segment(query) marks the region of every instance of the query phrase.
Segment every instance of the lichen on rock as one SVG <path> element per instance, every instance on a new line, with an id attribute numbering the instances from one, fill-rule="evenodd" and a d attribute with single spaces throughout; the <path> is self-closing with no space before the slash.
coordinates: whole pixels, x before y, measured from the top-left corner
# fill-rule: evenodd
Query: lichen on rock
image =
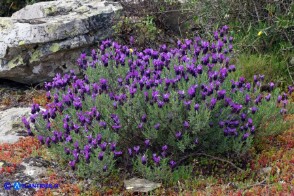
<path id="1" fill-rule="evenodd" d="M 72 69 L 76 69 L 76 57 L 85 50 L 89 51 L 94 48 L 97 42 L 111 36 L 112 32 L 112 19 L 122 8 L 119 3 L 111 2 L 106 2 L 99 0 L 66 0 L 57 0 L 55 1 L 41 2 L 29 5 L 15 13 L 10 17 L 0 18 L 0 78 L 8 79 L 28 84 L 44 82 L 52 79 L 52 74 L 57 71 L 68 72 Z M 65 53 L 70 58 L 64 58 Z M 62 68 L 65 63 L 66 69 Z M 35 66 L 40 66 L 37 70 Z"/>

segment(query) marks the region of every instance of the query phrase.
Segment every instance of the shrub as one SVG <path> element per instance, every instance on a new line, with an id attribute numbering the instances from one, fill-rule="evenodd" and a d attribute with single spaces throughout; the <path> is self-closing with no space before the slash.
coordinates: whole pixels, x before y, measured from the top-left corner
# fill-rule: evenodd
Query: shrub
<path id="1" fill-rule="evenodd" d="M 79 78 L 72 72 L 63 76 L 57 74 L 53 81 L 45 84 L 47 92 L 47 99 L 52 101 L 46 105 L 46 110 L 42 111 L 37 104 L 33 105 L 30 120 L 36 126 L 32 127 L 24 117 L 23 121 L 30 135 L 37 135 L 40 142 L 59 155 L 60 159 L 66 161 L 72 169 L 77 171 L 80 176 L 100 178 L 107 176 L 121 169 L 126 169 L 132 172 L 136 172 L 152 180 L 159 180 L 167 182 L 174 172 L 177 176 L 185 176 L 182 172 L 187 157 L 200 153 L 222 156 L 242 156 L 251 148 L 255 135 L 262 131 L 264 121 L 270 119 L 274 122 L 282 122 L 282 114 L 287 113 L 287 94 L 278 95 L 280 90 L 274 88 L 274 83 L 269 84 L 268 92 L 264 93 L 260 92 L 264 76 L 255 76 L 253 83 L 246 82 L 246 78 L 242 77 L 235 81 L 231 76 L 236 69 L 234 65 L 230 64 L 230 59 L 233 49 L 232 43 L 233 39 L 228 33 L 228 27 L 224 26 L 214 33 L 214 40 L 208 41 L 197 37 L 193 40 L 177 41 L 177 48 L 168 48 L 164 44 L 157 50 L 148 48 L 142 51 L 107 40 L 103 41 L 98 50 L 93 50 L 90 57 L 83 52 L 77 62 L 83 73 L 83 77 Z M 277 102 L 283 104 L 282 109 L 277 106 Z M 262 134 L 272 134 L 266 131 Z M 271 131 L 278 131 L 273 127 Z"/>

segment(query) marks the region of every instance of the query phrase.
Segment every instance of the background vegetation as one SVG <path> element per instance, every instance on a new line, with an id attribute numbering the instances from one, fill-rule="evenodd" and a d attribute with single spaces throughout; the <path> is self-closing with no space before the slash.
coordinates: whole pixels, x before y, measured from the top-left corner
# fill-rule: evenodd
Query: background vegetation
<path id="1" fill-rule="evenodd" d="M 0 3 L 0 17 L 6 17 L 10 16 L 15 12 L 24 7 L 27 5 L 32 4 L 43 1 L 51 1 L 49 0 L 1 0 Z"/>
<path id="2" fill-rule="evenodd" d="M 231 1 L 227 0 L 220 0 L 216 1 L 208 0 L 187 0 L 184 4 L 174 1 L 153 0 L 140 2 L 139 4 L 120 0 L 124 8 L 124 15 L 119 20 L 116 26 L 116 36 L 127 43 L 130 35 L 134 36 L 136 40 L 135 44 L 144 48 L 157 44 L 167 43 L 174 44 L 173 39 L 179 39 L 190 38 L 199 35 L 206 35 L 214 29 L 225 24 L 229 25 L 233 33 L 235 40 L 236 55 L 240 55 L 238 65 L 242 67 L 236 75 L 245 75 L 249 78 L 253 78 L 253 72 L 259 72 L 266 75 L 265 81 L 275 80 L 282 88 L 293 83 L 294 66 L 289 63 L 294 55 L 293 49 L 294 37 L 294 5 L 293 1 L 280 1 L 262 0 L 257 2 L 253 0 L 247 0 L 243 1 L 235 0 Z"/>

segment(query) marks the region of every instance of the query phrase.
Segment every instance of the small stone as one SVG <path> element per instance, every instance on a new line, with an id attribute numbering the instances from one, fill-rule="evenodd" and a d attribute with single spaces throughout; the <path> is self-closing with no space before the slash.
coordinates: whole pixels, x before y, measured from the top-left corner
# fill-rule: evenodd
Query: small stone
<path id="1" fill-rule="evenodd" d="M 261 174 L 267 175 L 271 173 L 272 169 L 272 167 L 264 167 L 266 168 L 262 168 L 260 171 L 260 175 Z"/>
<path id="2" fill-rule="evenodd" d="M 30 158 L 26 158 L 21 164 L 21 166 L 24 166 L 25 168 L 23 172 L 26 175 L 31 177 L 36 180 L 39 179 L 47 173 L 47 167 L 51 166 L 50 165 L 50 162 L 45 160 L 40 157 L 28 157 Z"/>
<path id="3" fill-rule="evenodd" d="M 5 165 L 3 164 L 5 163 L 0 161 L 0 170 L 1 170 L 3 165 Z"/>
<path id="4" fill-rule="evenodd" d="M 131 178 L 133 179 L 125 180 L 124 182 L 126 189 L 132 192 L 136 192 L 147 193 L 160 187 L 161 185 L 160 183 L 156 183 L 149 181 L 145 179 L 135 178 Z"/>

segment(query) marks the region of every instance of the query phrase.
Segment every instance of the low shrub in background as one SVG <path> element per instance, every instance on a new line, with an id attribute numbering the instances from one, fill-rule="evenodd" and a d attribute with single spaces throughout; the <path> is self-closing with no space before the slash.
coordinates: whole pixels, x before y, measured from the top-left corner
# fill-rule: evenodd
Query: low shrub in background
<path id="1" fill-rule="evenodd" d="M 0 5 L 0 17 L 8 17 L 12 15 L 15 12 L 21 9 L 27 5 L 32 4 L 39 2 L 48 1 L 53 1 L 51 0 L 1 0 Z"/>
<path id="2" fill-rule="evenodd" d="M 196 37 L 192 40 L 178 40 L 176 48 L 169 48 L 164 44 L 157 50 L 149 48 L 142 51 L 107 40 L 103 41 L 98 50 L 92 50 L 91 56 L 82 53 L 77 62 L 83 73 L 83 77 L 79 78 L 72 72 L 63 76 L 57 74 L 53 81 L 45 84 L 47 92 L 47 99 L 51 101 L 43 112 L 37 104 L 32 105 L 32 114 L 29 121 L 22 119 L 30 135 L 36 135 L 41 143 L 45 145 L 81 176 L 100 179 L 114 173 L 124 170 L 132 174 L 136 173 L 151 180 L 167 182 L 185 175 L 185 172 L 192 172 L 190 163 L 185 160 L 191 157 L 203 154 L 227 157 L 243 157 L 252 146 L 257 135 L 264 136 L 271 135 L 283 130 L 283 117 L 289 109 L 287 93 L 282 95 L 272 82 L 268 84 L 268 92 L 261 92 L 264 76 L 255 74 L 253 83 L 247 82 L 246 78 L 242 77 L 234 81 L 231 76 L 236 70 L 235 65 L 231 64 L 231 57 L 233 50 L 233 37 L 230 37 L 228 27 L 224 26 L 213 33 L 214 38 L 210 41 Z M 294 88 L 289 87 L 290 94 Z M 134 41 L 131 36 L 130 43 Z"/>
<path id="3" fill-rule="evenodd" d="M 164 43 L 177 44 L 171 41 L 175 38 L 181 39 L 186 38 L 191 39 L 196 36 L 201 36 L 214 37 L 209 32 L 216 28 L 225 24 L 229 24 L 233 33 L 235 40 L 235 55 L 247 56 L 249 64 L 246 65 L 252 70 L 256 70 L 259 65 L 253 62 L 257 61 L 267 65 L 259 73 L 265 75 L 266 82 L 273 78 L 277 79 L 277 85 L 285 89 L 289 83 L 293 85 L 294 71 L 294 66 L 289 63 L 293 57 L 293 42 L 294 18 L 293 1 L 267 1 L 263 0 L 259 1 L 251 0 L 239 1 L 233 0 L 221 0 L 217 1 L 209 0 L 187 0 L 182 3 L 171 0 L 153 0 L 136 3 L 134 1 L 118 0 L 124 7 L 123 15 L 123 19 L 117 21 L 117 25 L 115 25 L 115 38 L 120 40 L 124 44 L 128 44 L 128 36 L 134 35 L 136 38 L 136 47 L 143 48 L 157 46 Z M 236 66 L 242 68 L 238 70 L 241 75 L 250 75 L 240 66 L 244 65 L 236 63 Z M 277 72 L 269 70 L 280 70 Z M 253 78 L 252 74 L 249 78 Z M 149 21 L 147 26 L 146 21 Z"/>

